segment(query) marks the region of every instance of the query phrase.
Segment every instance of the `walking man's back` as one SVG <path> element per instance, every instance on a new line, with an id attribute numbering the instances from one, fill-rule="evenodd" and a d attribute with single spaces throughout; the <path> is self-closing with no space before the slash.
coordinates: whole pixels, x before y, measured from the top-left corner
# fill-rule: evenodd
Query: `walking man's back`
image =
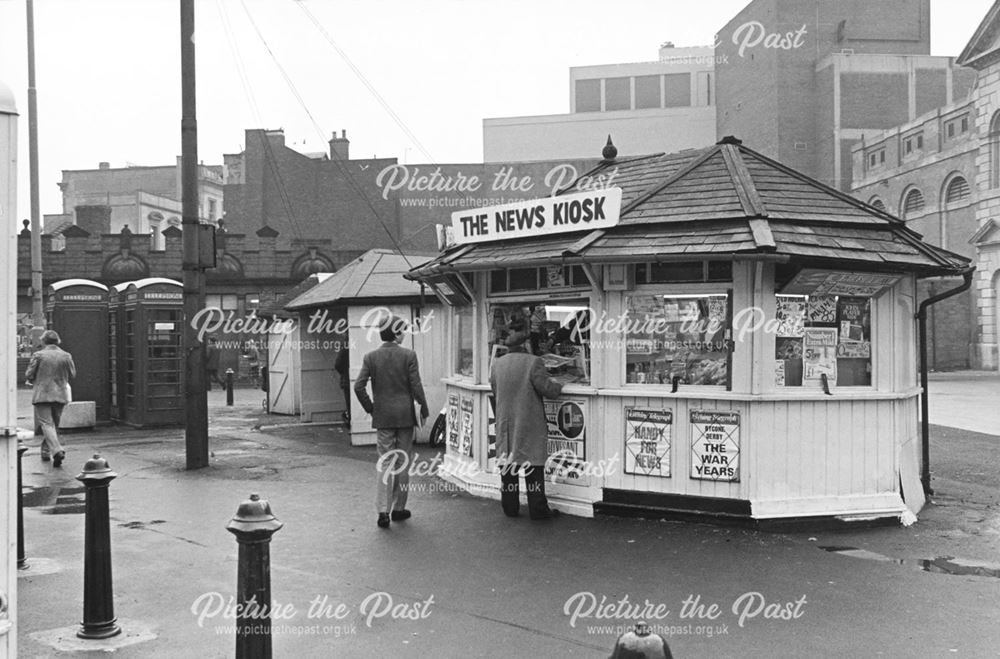
<path id="1" fill-rule="evenodd" d="M 391 521 L 403 521 L 412 515 L 406 507 L 410 463 L 416 418 L 414 403 L 420 404 L 421 422 L 428 417 L 429 412 L 420 377 L 416 352 L 398 345 L 407 331 L 403 319 L 392 317 L 380 326 L 381 347 L 364 355 L 362 367 L 354 386 L 355 393 L 365 411 L 372 415 L 372 424 L 377 432 L 377 448 L 379 459 L 376 466 L 378 476 L 376 498 L 379 528 L 388 528 Z M 374 400 L 368 396 L 367 385 L 370 378 Z"/>

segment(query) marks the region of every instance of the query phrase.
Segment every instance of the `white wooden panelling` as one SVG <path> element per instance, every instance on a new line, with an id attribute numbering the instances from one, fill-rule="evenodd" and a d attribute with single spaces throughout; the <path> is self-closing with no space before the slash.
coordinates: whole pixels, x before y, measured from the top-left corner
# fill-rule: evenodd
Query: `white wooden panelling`
<path id="1" fill-rule="evenodd" d="M 301 419 L 306 422 L 338 420 L 345 407 L 340 385 L 340 375 L 333 368 L 340 348 L 348 339 L 347 333 L 336 333 L 331 330 L 341 328 L 343 323 L 338 326 L 338 321 L 347 316 L 341 308 L 327 315 L 329 322 L 326 326 L 310 327 L 308 314 L 302 314 L 299 319 L 301 342 L 298 347 L 300 364 L 298 375 L 300 379 L 301 403 Z"/>
<path id="2" fill-rule="evenodd" d="M 268 356 L 269 408 L 272 413 L 293 415 L 298 414 L 301 408 L 301 400 L 299 390 L 298 365 L 298 351 L 295 346 L 300 336 L 300 328 L 296 327 L 289 333 L 271 333 L 268 337 Z"/>

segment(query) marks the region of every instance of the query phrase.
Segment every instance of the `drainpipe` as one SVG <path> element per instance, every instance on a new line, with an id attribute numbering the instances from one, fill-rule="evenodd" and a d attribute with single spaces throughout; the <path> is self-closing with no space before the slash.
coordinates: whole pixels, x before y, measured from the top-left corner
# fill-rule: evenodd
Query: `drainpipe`
<path id="1" fill-rule="evenodd" d="M 964 282 L 959 286 L 931 297 L 921 302 L 915 317 L 918 321 L 919 330 L 920 370 L 921 385 L 922 389 L 921 402 L 922 467 L 921 474 L 922 485 L 926 496 L 932 495 L 933 491 L 930 485 L 930 470 L 929 463 L 930 459 L 929 442 L 929 405 L 927 353 L 927 329 L 926 324 L 927 308 L 940 301 L 956 295 L 969 289 L 972 284 L 975 267 L 963 273 Z"/>

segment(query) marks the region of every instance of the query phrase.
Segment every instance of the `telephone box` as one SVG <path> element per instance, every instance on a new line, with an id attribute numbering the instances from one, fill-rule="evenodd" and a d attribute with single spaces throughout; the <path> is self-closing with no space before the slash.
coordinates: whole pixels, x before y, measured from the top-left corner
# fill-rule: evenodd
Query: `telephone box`
<path id="1" fill-rule="evenodd" d="M 124 290 L 124 300 L 118 299 L 118 313 L 121 317 L 119 328 L 122 347 L 118 348 L 121 362 L 118 366 L 123 372 L 120 394 L 124 409 L 124 422 L 136 426 L 159 426 L 184 424 L 184 364 L 182 343 L 184 318 L 182 285 L 178 281 L 162 278 L 147 278 L 130 283 Z"/>
<path id="2" fill-rule="evenodd" d="M 108 327 L 109 347 L 108 351 L 109 387 L 109 398 L 110 418 L 115 421 L 125 421 L 125 415 L 124 392 L 125 388 L 124 351 L 124 312 L 125 290 L 132 282 L 123 282 L 110 287 L 108 294 Z"/>
<path id="3" fill-rule="evenodd" d="M 110 415 L 108 305 L 108 288 L 101 283 L 85 279 L 68 279 L 53 283 L 48 289 L 46 312 L 49 327 L 60 335 L 62 348 L 73 356 L 77 374 L 72 383 L 73 401 L 94 401 L 96 421 L 110 421 Z"/>

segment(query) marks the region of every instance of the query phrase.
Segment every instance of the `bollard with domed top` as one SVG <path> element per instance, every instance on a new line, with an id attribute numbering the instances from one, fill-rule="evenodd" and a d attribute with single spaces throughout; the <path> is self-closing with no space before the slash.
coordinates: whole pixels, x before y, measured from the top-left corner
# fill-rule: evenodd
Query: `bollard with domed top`
<path id="1" fill-rule="evenodd" d="M 110 532 L 109 501 L 109 484 L 118 475 L 110 469 L 107 461 L 98 454 L 94 454 L 93 458 L 87 461 L 77 478 L 86 487 L 85 512 L 84 607 L 83 622 L 76 635 L 85 639 L 101 639 L 111 637 L 121 633 L 114 611 Z"/>
<path id="2" fill-rule="evenodd" d="M 226 528 L 235 535 L 239 545 L 238 556 L 236 636 L 236 659 L 270 659 L 272 655 L 270 609 L 271 603 L 269 543 L 273 534 L 284 525 L 273 516 L 268 501 L 253 492 L 248 500 L 241 503 L 236 514 Z"/>
<path id="3" fill-rule="evenodd" d="M 648 624 L 643 621 L 639 621 L 632 630 L 621 635 L 617 641 L 610 659 L 674 659 L 666 640 L 658 634 L 652 632 Z"/>
<path id="4" fill-rule="evenodd" d="M 234 404 L 233 380 L 234 372 L 231 368 L 227 368 L 226 373 L 226 406 L 233 406 Z"/>
<path id="5" fill-rule="evenodd" d="M 18 505 L 17 528 L 17 569 L 27 569 L 29 566 L 26 559 L 23 516 L 22 466 L 21 461 L 22 456 L 27 451 L 27 447 L 19 439 L 17 451 L 18 458 L 17 469 L 17 501 Z"/>

